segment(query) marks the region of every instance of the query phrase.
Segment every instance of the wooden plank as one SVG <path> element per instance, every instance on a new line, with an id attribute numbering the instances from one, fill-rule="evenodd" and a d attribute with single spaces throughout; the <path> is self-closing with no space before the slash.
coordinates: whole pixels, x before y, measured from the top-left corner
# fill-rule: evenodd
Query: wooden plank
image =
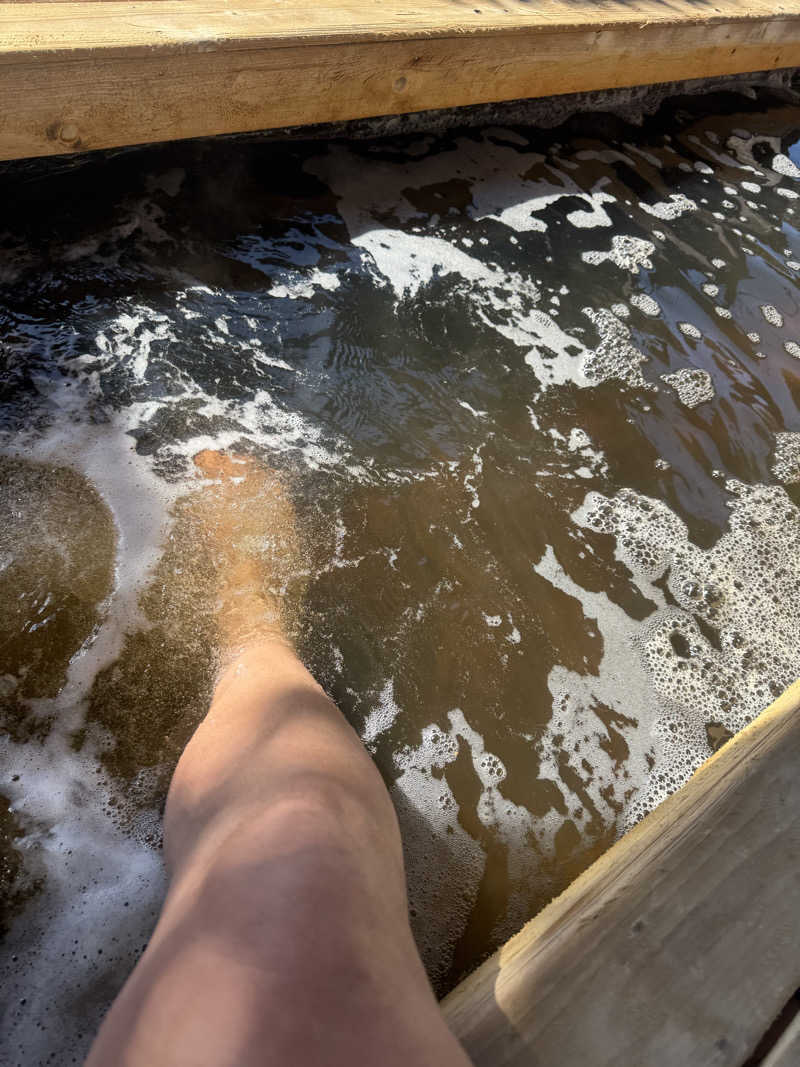
<path id="1" fill-rule="evenodd" d="M 444 1015 L 478 1067 L 646 1065 L 650 1067 L 705 1067 L 743 1064 L 800 980 L 800 681 L 697 771 L 689 782 L 624 837 L 443 1002 Z"/>
<path id="2" fill-rule="evenodd" d="M 762 1067 L 797 1067 L 800 1062 L 800 1015 L 796 1015 L 792 1022 L 770 1052 L 763 1061 Z"/>
<path id="3" fill-rule="evenodd" d="M 348 0 L 290 3 L 285 0 L 153 0 L 96 2 L 0 3 L 0 158 L 8 159 L 163 140 L 368 117 L 521 98 L 731 74 L 800 65 L 800 0 L 772 3 L 767 0 L 630 0 L 542 0 L 534 6 L 521 0 L 463 3 L 458 0 L 392 0 L 379 4 Z"/>

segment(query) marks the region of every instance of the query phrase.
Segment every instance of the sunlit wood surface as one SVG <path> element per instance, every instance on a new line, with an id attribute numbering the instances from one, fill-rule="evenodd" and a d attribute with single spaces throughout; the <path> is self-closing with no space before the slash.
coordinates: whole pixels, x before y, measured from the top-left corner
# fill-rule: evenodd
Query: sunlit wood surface
<path id="1" fill-rule="evenodd" d="M 45 155 L 146 142 L 403 113 L 438 108 L 762 70 L 800 65 L 800 0 L 772 4 L 763 0 L 541 0 L 537 3 L 442 0 L 364 0 L 138 0 L 134 2 L 65 2 L 0 3 L 0 159 Z"/>
<path id="2" fill-rule="evenodd" d="M 800 983 L 800 681 L 697 771 L 690 781 L 624 837 L 444 1001 L 445 1016 L 478 1067 L 623 1067 L 742 1067 Z M 800 1064 L 800 1024 L 793 1022 L 766 1062 L 772 1067 Z"/>

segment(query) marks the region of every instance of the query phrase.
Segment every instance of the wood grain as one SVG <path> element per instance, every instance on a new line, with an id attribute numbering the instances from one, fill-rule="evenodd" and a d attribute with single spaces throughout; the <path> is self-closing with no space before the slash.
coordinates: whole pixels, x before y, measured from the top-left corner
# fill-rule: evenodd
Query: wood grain
<path id="1" fill-rule="evenodd" d="M 624 837 L 443 1002 L 444 1014 L 478 1067 L 530 1067 L 541 1064 L 569 1067 L 639 1065 L 650 1067 L 706 1067 L 743 1064 L 800 981 L 800 681 L 697 771 L 690 781 Z"/>
<path id="2" fill-rule="evenodd" d="M 144 0 L 128 3 L 96 2 L 0 3 L 0 158 L 8 159 L 173 139 L 365 117 L 800 65 L 800 1 L 678 0 L 605 0 L 543 0 L 535 5 L 515 0 L 364 3 L 359 0 L 325 0 L 302 4 L 279 0 Z"/>
<path id="3" fill-rule="evenodd" d="M 268 44 L 340 43 L 483 34 L 529 35 L 550 30 L 628 28 L 757 23 L 795 19 L 800 11 L 797 0 L 773 3 L 766 0 L 673 0 L 669 4 L 656 0 L 540 0 L 534 5 L 523 0 L 484 3 L 480 0 L 430 0 L 426 3 L 403 0 L 369 4 L 358 0 L 317 0 L 313 3 L 290 0 L 91 0 L 83 2 L 0 3 L 0 53 L 87 52 L 102 48 L 144 51 L 153 47 L 223 44 L 245 49 Z"/>

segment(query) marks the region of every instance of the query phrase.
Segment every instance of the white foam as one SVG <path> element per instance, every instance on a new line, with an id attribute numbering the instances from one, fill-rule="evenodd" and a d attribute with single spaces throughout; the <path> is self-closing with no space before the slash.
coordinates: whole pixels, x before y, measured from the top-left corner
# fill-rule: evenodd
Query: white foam
<path id="1" fill-rule="evenodd" d="M 794 178 L 800 178 L 800 171 L 788 156 L 782 153 L 777 153 L 773 158 L 771 164 L 771 168 L 776 172 L 784 176 Z"/>
<path id="2" fill-rule="evenodd" d="M 366 747 L 374 752 L 378 738 L 392 727 L 400 713 L 400 709 L 394 698 L 394 679 L 389 679 L 378 696 L 376 701 L 370 709 L 364 722 L 361 732 L 361 738 Z"/>
<path id="3" fill-rule="evenodd" d="M 571 429 L 567 444 L 568 452 L 579 456 L 585 461 L 586 466 L 577 468 L 575 472 L 579 477 L 592 477 L 605 474 L 608 470 L 608 464 L 602 451 L 594 446 L 590 436 L 581 428 L 575 427 Z"/>
<path id="4" fill-rule="evenodd" d="M 110 792 L 91 746 L 75 753 L 71 733 L 82 725 L 86 701 L 96 673 L 117 659 L 127 629 L 143 624 L 136 599 L 160 552 L 174 490 L 154 476 L 148 462 L 135 455 L 128 432 L 130 411 L 101 424 L 82 419 L 80 392 L 51 383 L 50 400 L 60 405 L 64 419 L 45 436 L 16 438 L 13 450 L 27 458 L 54 466 L 71 465 L 89 476 L 112 511 L 119 532 L 114 591 L 102 610 L 99 627 L 69 663 L 66 682 L 55 698 L 35 700 L 37 714 L 53 721 L 44 743 L 18 744 L 6 737 L 1 745 L 9 780 L 4 786 L 14 816 L 24 829 L 25 858 L 44 879 L 43 889 L 30 900 L 22 917 L 13 923 L 5 944 L 10 961 L 0 971 L 0 977 L 9 997 L 14 989 L 26 998 L 26 1010 L 6 1018 L 6 1040 L 14 1040 L 18 1030 L 28 1063 L 44 1060 L 53 1046 L 49 1028 L 57 1024 L 64 1059 L 82 1050 L 87 1017 L 91 1026 L 108 1002 L 107 984 L 113 974 L 119 982 L 130 969 L 156 914 L 165 884 L 159 856 L 139 835 L 121 832 Z M 155 812 L 141 829 L 159 832 Z"/>
<path id="5" fill-rule="evenodd" d="M 796 637 L 800 618 L 800 562 L 793 548 L 800 533 L 800 513 L 780 487 L 750 486 L 731 480 L 726 487 L 732 495 L 729 528 L 709 550 L 698 549 L 689 539 L 684 523 L 661 502 L 625 489 L 611 499 L 591 492 L 574 519 L 593 529 L 615 535 L 616 557 L 630 569 L 643 594 L 660 607 L 631 636 L 633 647 L 638 648 L 654 696 L 616 703 L 617 708 L 647 712 L 652 729 L 654 767 L 647 784 L 627 810 L 628 822 L 637 819 L 685 780 L 708 753 L 704 724 L 716 723 L 733 732 L 745 725 L 800 673 L 800 658 Z M 661 591 L 651 583 L 665 575 L 676 607 L 665 606 Z M 694 616 L 719 634 L 719 647 L 712 645 Z M 562 742 L 569 751 L 572 733 Z M 638 676 L 635 669 L 630 672 L 635 687 Z"/>
<path id="6" fill-rule="evenodd" d="M 669 221 L 679 218 L 688 213 L 699 210 L 696 202 L 687 197 L 682 193 L 674 193 L 669 195 L 668 200 L 649 204 L 641 202 L 640 207 L 647 213 L 665 221 Z"/>
<path id="7" fill-rule="evenodd" d="M 765 320 L 771 325 L 777 328 L 782 328 L 784 323 L 783 317 L 781 313 L 774 305 L 761 305 L 760 309 Z"/>
<path id="8" fill-rule="evenodd" d="M 697 339 L 702 337 L 701 331 L 694 325 L 688 322 L 679 322 L 678 325 L 679 330 L 685 335 Z"/>
<path id="9" fill-rule="evenodd" d="M 579 601 L 585 618 L 595 620 L 603 639 L 602 659 L 592 672 L 581 673 L 556 665 L 547 679 L 553 702 L 553 714 L 537 744 L 541 777 L 557 782 L 566 802 L 565 806 L 580 831 L 593 814 L 606 826 L 614 825 L 630 806 L 632 793 L 647 786 L 653 749 L 652 731 L 655 713 L 651 684 L 643 665 L 631 652 L 640 627 L 603 593 L 590 593 L 571 580 L 549 547 L 533 569 L 559 591 Z M 609 745 L 614 733 L 623 739 L 627 752 L 623 765 L 617 762 Z M 580 793 L 567 791 L 563 763 L 569 768 L 573 781 L 580 782 Z M 567 818 L 550 813 L 547 830 L 552 835 Z M 598 717 L 597 709 L 604 706 L 613 710 L 610 723 Z M 547 841 L 547 832 L 540 830 L 542 845 Z"/>
<path id="10" fill-rule="evenodd" d="M 715 392 L 710 374 L 706 371 L 696 368 L 682 368 L 670 374 L 662 375 L 661 379 L 673 388 L 678 395 L 679 401 L 688 408 L 693 408 L 714 398 Z"/>
<path id="11" fill-rule="evenodd" d="M 594 324 L 600 337 L 600 342 L 597 347 L 586 355 L 583 365 L 583 374 L 590 382 L 599 382 L 611 379 L 618 379 L 633 387 L 648 388 L 641 370 L 641 364 L 648 360 L 632 342 L 630 329 L 620 319 L 607 310 L 584 309 L 584 313 Z"/>
<path id="12" fill-rule="evenodd" d="M 465 928 L 477 895 L 486 860 L 484 850 L 462 827 L 459 820 L 459 806 L 447 781 L 447 767 L 457 759 L 459 748 L 458 731 L 451 721 L 450 729 L 444 730 L 433 724 L 422 730 L 419 746 L 400 749 L 393 758 L 400 773 L 392 788 L 392 796 L 405 829 L 404 846 L 411 913 L 415 936 L 428 972 L 434 979 L 441 978 L 449 968 L 457 941 Z"/>
<path id="13" fill-rule="evenodd" d="M 609 261 L 624 270 L 637 274 L 640 268 L 651 270 L 653 265 L 650 258 L 655 249 L 653 243 L 645 239 L 626 235 L 616 235 L 612 238 L 610 251 L 589 251 L 581 253 L 581 258 L 586 264 L 597 265 Z"/>
<path id="14" fill-rule="evenodd" d="M 457 403 L 475 417 L 481 419 L 486 418 L 489 413 L 485 410 L 478 410 L 473 407 L 467 402 L 463 400 L 459 400 Z"/>
<path id="15" fill-rule="evenodd" d="M 269 290 L 269 295 L 277 298 L 300 299 L 310 299 L 318 289 L 330 292 L 340 288 L 340 279 L 338 275 L 331 272 L 313 269 L 308 277 L 302 277 L 280 284 L 273 284 Z"/>
<path id="16" fill-rule="evenodd" d="M 776 478 L 784 484 L 792 484 L 800 482 L 800 432 L 778 432 L 776 438 L 775 455 L 772 470 Z"/>
<path id="17" fill-rule="evenodd" d="M 651 317 L 656 317 L 660 315 L 661 311 L 659 304 L 650 296 L 644 293 L 639 293 L 631 296 L 630 301 L 631 305 L 637 308 L 645 314 Z"/>

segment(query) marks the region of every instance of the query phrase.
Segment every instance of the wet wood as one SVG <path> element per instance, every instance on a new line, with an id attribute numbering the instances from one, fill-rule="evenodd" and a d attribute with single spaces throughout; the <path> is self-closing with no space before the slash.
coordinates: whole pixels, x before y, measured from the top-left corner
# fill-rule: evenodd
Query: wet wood
<path id="1" fill-rule="evenodd" d="M 430 109 L 763 70 L 800 65 L 800 0 L 772 3 L 762 0 L 630 0 L 541 0 L 535 4 L 514 0 L 438 0 L 365 3 L 360 0 L 257 0 L 163 0 L 0 3 L 0 158 L 10 159 L 145 142 L 386 115 Z"/>
<path id="2" fill-rule="evenodd" d="M 690 781 L 622 839 L 443 1002 L 446 1017 L 478 1067 L 528 1067 L 557 1064 L 561 1067 L 617 1067 L 621 1064 L 645 1064 L 649 1067 L 702 1067 L 743 1065 L 800 981 L 800 681 L 699 769 Z M 796 1055 L 798 1034 L 795 1026 L 772 1053 L 771 1067 L 800 1062 Z"/>

